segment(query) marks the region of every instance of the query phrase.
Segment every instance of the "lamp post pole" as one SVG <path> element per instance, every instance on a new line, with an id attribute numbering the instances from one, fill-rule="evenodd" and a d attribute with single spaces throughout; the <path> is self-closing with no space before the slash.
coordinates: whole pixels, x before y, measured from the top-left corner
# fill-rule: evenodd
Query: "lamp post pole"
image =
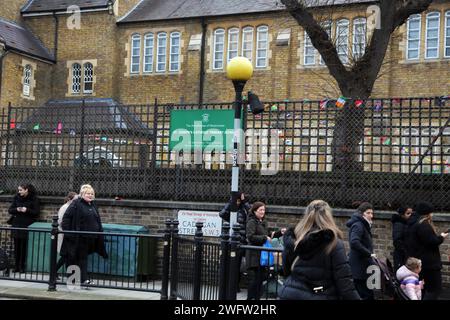
<path id="1" fill-rule="evenodd" d="M 234 119 L 233 152 L 232 157 L 233 160 L 232 165 L 231 197 L 230 220 L 230 235 L 231 237 L 232 228 L 237 222 L 237 200 L 239 188 L 239 151 L 241 139 L 241 122 L 242 100 L 242 93 L 246 83 L 251 77 L 253 73 L 253 68 L 251 63 L 246 57 L 235 57 L 228 62 L 227 69 L 227 76 L 233 83 L 235 91 L 234 112 L 235 110 Z"/>

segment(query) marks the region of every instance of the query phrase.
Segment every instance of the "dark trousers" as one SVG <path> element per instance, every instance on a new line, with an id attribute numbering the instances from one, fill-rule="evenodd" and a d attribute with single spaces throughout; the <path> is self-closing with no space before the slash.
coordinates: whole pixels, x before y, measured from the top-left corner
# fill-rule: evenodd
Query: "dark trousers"
<path id="1" fill-rule="evenodd" d="M 424 289 L 423 300 L 438 300 L 440 294 L 442 290 L 442 279 L 441 270 L 436 269 L 436 270 L 427 269 L 423 269 L 420 274 L 424 281 Z"/>
<path id="2" fill-rule="evenodd" d="M 265 277 L 265 268 L 260 266 L 260 267 L 249 268 L 248 271 L 249 282 L 248 289 L 247 300 L 260 300 L 261 294 L 262 294 L 261 290 L 263 281 Z"/>
<path id="3" fill-rule="evenodd" d="M 354 279 L 354 284 L 356 289 L 360 296 L 362 300 L 374 300 L 374 295 L 373 290 L 370 290 L 367 286 L 367 280 L 365 279 Z"/>
<path id="4" fill-rule="evenodd" d="M 24 272 L 25 270 L 26 259 L 27 253 L 27 245 L 28 239 L 25 235 L 25 237 L 21 236 L 23 237 L 18 237 L 14 238 L 15 258 L 15 267 L 16 271 Z"/>

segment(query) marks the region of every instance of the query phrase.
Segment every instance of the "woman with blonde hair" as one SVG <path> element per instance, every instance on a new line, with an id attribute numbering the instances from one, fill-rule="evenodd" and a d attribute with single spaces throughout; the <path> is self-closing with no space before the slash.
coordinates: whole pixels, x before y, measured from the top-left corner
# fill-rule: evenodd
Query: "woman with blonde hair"
<path id="1" fill-rule="evenodd" d="M 65 232 L 67 230 L 74 231 L 99 232 L 103 232 L 103 227 L 97 207 L 93 201 L 95 198 L 95 192 L 91 185 L 81 185 L 79 198 L 73 200 L 63 217 L 62 222 L 62 228 Z M 79 266 L 81 273 L 81 283 L 86 284 L 90 284 L 87 273 L 87 260 L 89 255 L 95 252 L 106 259 L 108 256 L 104 244 L 103 237 L 98 235 L 93 235 L 65 234 L 60 254 L 66 263 L 67 267 L 71 265 L 75 265 Z"/>
<path id="2" fill-rule="evenodd" d="M 287 278 L 281 291 L 280 298 L 290 300 L 359 300 L 360 298 L 354 286 L 351 273 L 342 239 L 342 233 L 335 224 L 330 206 L 324 200 L 314 200 L 307 206 L 304 216 L 294 229 L 290 229 L 284 234 L 283 268 L 284 274 Z"/>

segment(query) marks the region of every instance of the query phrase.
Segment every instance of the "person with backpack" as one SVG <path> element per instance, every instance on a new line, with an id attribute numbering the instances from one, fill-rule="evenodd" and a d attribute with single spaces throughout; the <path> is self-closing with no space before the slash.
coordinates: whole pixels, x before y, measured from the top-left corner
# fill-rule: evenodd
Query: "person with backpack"
<path id="1" fill-rule="evenodd" d="M 286 300 L 361 300 L 355 288 L 342 239 L 342 233 L 335 224 L 330 206 L 324 200 L 315 200 L 307 206 L 304 217 L 299 221 L 295 228 L 288 229 L 283 238 L 284 243 L 283 258 L 283 273 L 286 279 L 280 293 L 280 299 Z"/>
<path id="2" fill-rule="evenodd" d="M 405 240 L 407 227 L 407 220 L 411 217 L 413 210 L 411 206 L 402 206 L 397 209 L 398 214 L 393 214 L 391 219 L 392 225 L 392 237 L 394 249 L 393 253 L 394 265 L 394 272 L 404 264 L 408 256 L 406 250 Z"/>
<path id="3" fill-rule="evenodd" d="M 11 205 L 9 208 L 9 214 L 11 215 L 11 219 L 10 223 L 12 227 L 19 228 L 26 228 L 34 222 L 35 222 L 40 213 L 40 208 L 39 201 L 35 187 L 31 184 L 22 184 L 18 186 L 18 192 L 15 196 Z M 23 231 L 13 230 L 12 235 L 14 242 L 15 267 L 14 272 L 24 273 L 25 271 L 28 242 L 28 231 Z"/>
<path id="4" fill-rule="evenodd" d="M 373 300 L 374 298 L 373 290 L 369 289 L 367 285 L 368 273 L 368 267 L 374 263 L 372 258 L 376 256 L 373 253 L 373 243 L 371 230 L 373 215 L 373 207 L 369 202 L 364 202 L 359 205 L 356 213 L 353 214 L 351 218 L 346 224 L 349 229 L 349 241 L 350 247 L 349 260 L 356 289 L 363 300 Z"/>
<path id="5" fill-rule="evenodd" d="M 418 202 L 415 207 L 415 211 L 419 218 L 418 222 L 412 225 L 410 230 L 411 236 L 411 240 L 409 252 L 410 256 L 420 259 L 422 262 L 422 269 L 420 273 L 421 278 L 424 280 L 424 289 L 425 293 L 423 299 L 426 300 L 437 300 L 442 289 L 442 273 L 441 275 L 442 263 L 439 247 L 448 235 L 448 233 L 444 232 L 438 234 L 436 228 L 433 223 L 432 219 L 434 208 L 429 202 Z"/>

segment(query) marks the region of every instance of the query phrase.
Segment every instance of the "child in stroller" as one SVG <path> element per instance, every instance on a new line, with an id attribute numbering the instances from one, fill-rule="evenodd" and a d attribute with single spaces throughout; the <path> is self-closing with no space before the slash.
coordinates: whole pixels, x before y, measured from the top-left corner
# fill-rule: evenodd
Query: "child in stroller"
<path id="1" fill-rule="evenodd" d="M 384 261 L 379 258 L 373 258 L 374 263 L 378 266 L 381 272 L 381 291 L 382 295 L 388 299 L 393 300 L 411 300 L 405 293 L 401 288 L 401 285 L 397 278 L 393 268 L 392 264 L 387 257 Z"/>

